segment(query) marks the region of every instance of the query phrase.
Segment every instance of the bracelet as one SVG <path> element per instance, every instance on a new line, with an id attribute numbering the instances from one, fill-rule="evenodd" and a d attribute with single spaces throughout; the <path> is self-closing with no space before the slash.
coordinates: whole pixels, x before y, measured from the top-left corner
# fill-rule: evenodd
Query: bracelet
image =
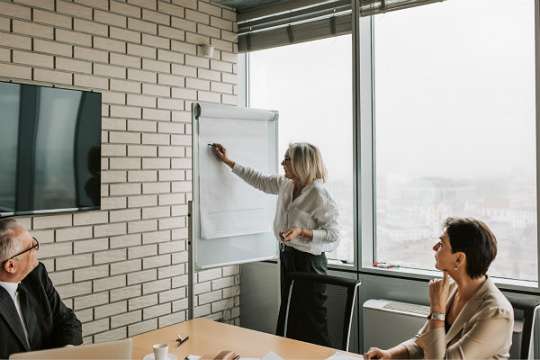
<path id="1" fill-rule="evenodd" d="M 436 320 L 445 321 L 446 317 L 446 314 L 442 312 L 432 312 L 426 317 L 430 320 Z"/>

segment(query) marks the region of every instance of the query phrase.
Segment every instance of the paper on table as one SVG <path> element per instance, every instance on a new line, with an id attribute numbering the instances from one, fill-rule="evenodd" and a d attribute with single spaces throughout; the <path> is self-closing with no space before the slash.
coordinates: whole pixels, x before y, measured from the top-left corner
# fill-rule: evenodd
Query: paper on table
<path id="1" fill-rule="evenodd" d="M 260 359 L 265 360 L 284 360 L 279 355 L 273 352 L 269 352 Z"/>
<path id="2" fill-rule="evenodd" d="M 359 354 L 353 354 L 338 350 L 333 354 L 325 360 L 362 360 L 363 356 Z"/>
<path id="3" fill-rule="evenodd" d="M 239 360 L 283 360 L 283 358 L 273 352 L 269 352 L 262 357 L 260 358 L 246 357 L 240 357 Z M 186 360 L 198 360 L 202 357 L 201 356 L 195 355 L 187 355 L 185 359 Z"/>
<path id="4" fill-rule="evenodd" d="M 208 144 L 213 143 L 220 143 L 226 147 L 228 155 L 240 164 L 248 165 L 264 173 L 268 173 L 270 166 L 271 156 L 269 148 L 261 147 L 260 140 L 268 137 L 268 125 L 266 121 L 244 119 L 223 121 L 223 119 L 204 118 L 199 121 L 199 165 L 200 171 L 199 180 L 201 189 L 205 189 L 200 195 L 201 235 L 202 239 L 209 239 L 271 232 L 271 224 L 273 204 L 274 200 L 271 196 L 253 188 L 231 172 L 229 168 L 216 158 Z"/>

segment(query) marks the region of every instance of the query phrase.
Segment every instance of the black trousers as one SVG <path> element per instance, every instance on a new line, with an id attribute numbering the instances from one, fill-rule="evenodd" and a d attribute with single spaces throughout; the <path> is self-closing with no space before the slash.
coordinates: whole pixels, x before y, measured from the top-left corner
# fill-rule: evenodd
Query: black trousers
<path id="1" fill-rule="evenodd" d="M 326 299 L 327 301 L 326 284 L 305 284 L 295 283 L 294 288 L 294 295 L 291 301 L 291 310 L 289 314 L 288 322 L 287 337 L 320 345 L 327 346 L 331 346 L 328 335 Z M 300 251 L 288 246 L 282 246 L 280 253 L 281 266 L 280 270 L 281 284 L 281 302 L 276 332 L 277 335 L 284 336 L 284 325 L 289 293 L 289 283 L 287 279 L 287 274 L 293 272 L 306 272 L 322 274 L 326 274 L 327 270 L 327 260 L 325 254 L 315 255 Z"/>

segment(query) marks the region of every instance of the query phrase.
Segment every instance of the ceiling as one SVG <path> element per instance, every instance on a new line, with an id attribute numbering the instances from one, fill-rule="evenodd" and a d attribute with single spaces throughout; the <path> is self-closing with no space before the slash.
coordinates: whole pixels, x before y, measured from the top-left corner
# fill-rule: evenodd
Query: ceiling
<path id="1" fill-rule="evenodd" d="M 235 8 L 240 12 L 247 10 L 253 9 L 259 7 L 268 5 L 281 4 L 293 1 L 295 0 L 214 0 L 214 2 Z"/>

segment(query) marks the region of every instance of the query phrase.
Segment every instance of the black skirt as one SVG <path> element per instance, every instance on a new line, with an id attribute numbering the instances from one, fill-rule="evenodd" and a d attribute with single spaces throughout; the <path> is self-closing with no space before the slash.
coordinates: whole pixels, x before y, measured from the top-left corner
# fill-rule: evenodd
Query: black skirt
<path id="1" fill-rule="evenodd" d="M 294 296 L 291 300 L 291 312 L 288 319 L 287 337 L 320 345 L 327 346 L 331 346 L 328 334 L 326 301 L 327 297 L 325 284 L 300 284 L 296 283 L 294 291 Z M 315 255 L 297 250 L 291 247 L 282 245 L 280 253 L 281 302 L 276 332 L 277 335 L 284 336 L 284 325 L 289 293 L 289 288 L 287 278 L 287 274 L 293 272 L 303 272 L 323 274 L 327 274 L 327 260 L 325 254 Z"/>

